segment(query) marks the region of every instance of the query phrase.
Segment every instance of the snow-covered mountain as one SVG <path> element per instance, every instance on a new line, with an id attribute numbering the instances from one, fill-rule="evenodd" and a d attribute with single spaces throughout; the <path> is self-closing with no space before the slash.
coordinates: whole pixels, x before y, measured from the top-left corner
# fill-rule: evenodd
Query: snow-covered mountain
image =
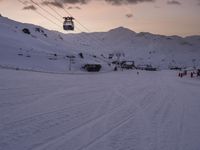
<path id="1" fill-rule="evenodd" d="M 130 60 L 134 60 L 136 64 L 150 64 L 156 67 L 163 69 L 173 66 L 184 67 L 200 66 L 200 36 L 193 36 L 184 38 L 176 36 L 168 36 L 156 35 L 148 33 L 136 33 L 128 29 L 121 27 L 105 32 L 71 34 L 65 34 L 54 31 L 50 31 L 39 26 L 17 22 L 4 17 L 0 17 L 0 65 L 4 67 L 10 67 L 40 71 L 61 72 L 68 70 L 69 62 L 69 56 L 75 56 L 74 64 L 72 65 L 72 69 L 76 70 L 80 70 L 81 66 L 88 62 L 102 63 L 104 70 L 112 69 L 108 65 L 108 63 L 114 61 L 108 59 L 108 54 L 115 54 L 120 53 L 125 55 L 119 59 Z M 79 57 L 79 53 L 83 53 L 84 58 Z"/>
<path id="2" fill-rule="evenodd" d="M 100 63 L 103 67 L 102 71 L 107 71 L 111 69 L 108 65 L 107 61 L 104 60 L 87 52 L 83 54 L 83 59 L 80 55 L 81 51 L 78 44 L 78 41 L 73 41 L 73 43 L 65 38 L 74 39 L 72 34 L 67 35 L 54 31 L 50 31 L 38 26 L 27 24 L 20 23 L 9 19 L 8 18 L 0 17 L 0 66 L 8 68 L 17 68 L 25 70 L 32 70 L 36 71 L 49 72 L 64 73 L 69 70 L 70 56 L 74 57 L 71 63 L 71 67 L 73 71 L 79 71 L 84 64 L 88 63 Z"/>
<path id="3" fill-rule="evenodd" d="M 149 33 L 136 33 L 128 29 L 121 27 L 108 31 L 104 33 L 93 33 L 94 36 L 97 37 L 100 42 L 100 45 L 104 45 L 100 52 L 106 54 L 111 53 L 115 53 L 119 52 L 124 53 L 126 58 L 130 59 L 135 60 L 136 64 L 151 64 L 156 67 L 167 68 L 172 66 L 187 67 L 200 66 L 200 36 L 192 36 L 183 38 L 178 36 L 170 36 L 156 35 Z"/>

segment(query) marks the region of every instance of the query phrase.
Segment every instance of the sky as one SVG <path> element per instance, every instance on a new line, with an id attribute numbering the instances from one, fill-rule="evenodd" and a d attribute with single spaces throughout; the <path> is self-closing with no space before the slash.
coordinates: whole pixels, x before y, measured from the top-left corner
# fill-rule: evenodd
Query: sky
<path id="1" fill-rule="evenodd" d="M 156 34 L 167 35 L 177 35 L 181 36 L 200 35 L 200 0 L 0 0 L 0 13 L 4 16 L 14 20 L 26 23 L 30 23 L 38 25 L 47 28 L 51 30 L 55 30 L 66 33 L 68 32 L 62 30 L 62 22 L 64 21 L 62 17 L 72 15 L 76 19 L 75 24 L 75 32 L 98 32 L 105 31 L 122 26 L 130 29 L 136 32 L 148 32 Z"/>

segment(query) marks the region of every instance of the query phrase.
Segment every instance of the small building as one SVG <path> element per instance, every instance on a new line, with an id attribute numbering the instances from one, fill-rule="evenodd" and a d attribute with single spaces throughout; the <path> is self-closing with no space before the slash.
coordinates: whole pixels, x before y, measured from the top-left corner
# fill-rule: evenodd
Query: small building
<path id="1" fill-rule="evenodd" d="M 136 69 L 141 70 L 145 70 L 147 66 L 148 65 L 137 65 Z"/>
<path id="2" fill-rule="evenodd" d="M 119 62 L 117 61 L 112 61 L 112 64 L 117 65 L 119 65 Z"/>
<path id="3" fill-rule="evenodd" d="M 85 64 L 82 68 L 87 71 L 90 72 L 99 72 L 101 70 L 102 66 L 99 64 Z"/>
<path id="4" fill-rule="evenodd" d="M 183 69 L 181 67 L 173 66 L 175 67 L 170 67 L 170 70 L 177 70 L 181 71 Z"/>
<path id="5" fill-rule="evenodd" d="M 144 70 L 149 71 L 157 71 L 157 68 L 152 67 L 148 67 Z"/>
<path id="6" fill-rule="evenodd" d="M 157 68 L 155 68 L 150 65 L 138 65 L 136 68 L 140 70 L 153 71 L 157 71 Z"/>
<path id="7" fill-rule="evenodd" d="M 134 69 L 135 68 L 135 64 L 134 61 L 124 61 L 120 62 L 120 64 L 121 68 L 126 69 Z"/>

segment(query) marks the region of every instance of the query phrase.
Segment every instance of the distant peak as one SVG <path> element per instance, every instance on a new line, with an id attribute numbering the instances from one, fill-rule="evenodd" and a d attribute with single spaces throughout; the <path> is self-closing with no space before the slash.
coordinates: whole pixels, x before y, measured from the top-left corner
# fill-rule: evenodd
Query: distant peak
<path id="1" fill-rule="evenodd" d="M 127 28 L 120 26 L 122 27 L 118 27 L 110 30 L 109 32 L 131 32 L 135 33 L 135 32 Z"/>

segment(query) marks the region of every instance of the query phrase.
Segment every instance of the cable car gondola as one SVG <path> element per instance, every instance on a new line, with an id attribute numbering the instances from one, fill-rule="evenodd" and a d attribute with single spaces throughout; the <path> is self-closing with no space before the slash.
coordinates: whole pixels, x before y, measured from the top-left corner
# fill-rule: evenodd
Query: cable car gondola
<path id="1" fill-rule="evenodd" d="M 67 31 L 71 31 L 69 30 L 73 31 L 74 29 L 74 21 L 73 23 L 74 18 L 72 17 L 68 17 L 70 16 L 66 17 L 63 17 L 65 20 L 63 24 L 63 29 Z"/>

